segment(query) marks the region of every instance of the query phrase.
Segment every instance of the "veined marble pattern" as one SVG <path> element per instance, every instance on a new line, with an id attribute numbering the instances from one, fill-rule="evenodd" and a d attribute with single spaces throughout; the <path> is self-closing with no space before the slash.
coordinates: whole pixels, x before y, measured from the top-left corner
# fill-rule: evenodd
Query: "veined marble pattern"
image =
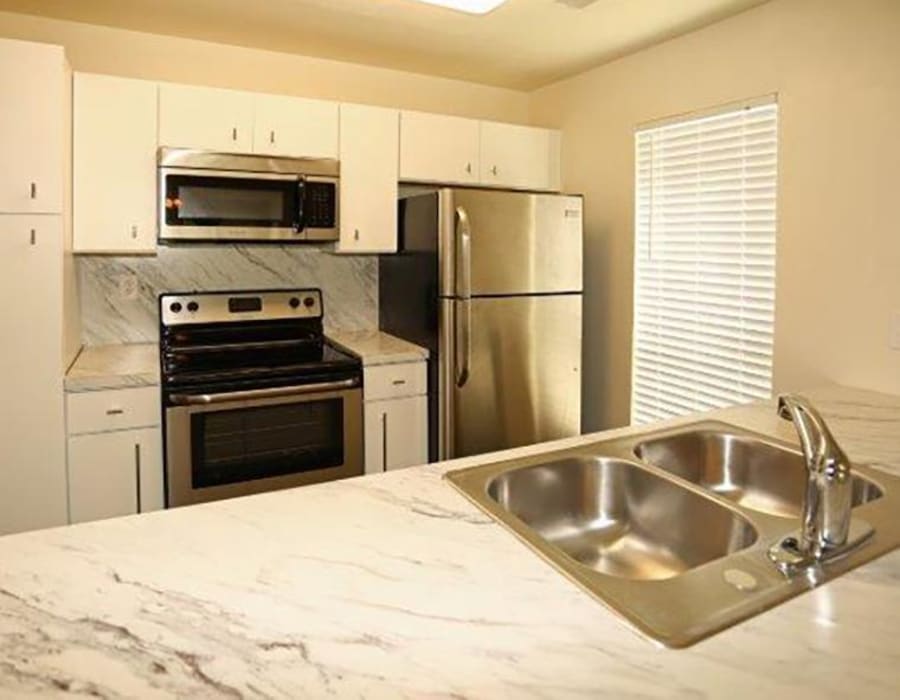
<path id="1" fill-rule="evenodd" d="M 492 455 L 205 505 L 0 538 L 0 696 L 48 696 L 246 698 L 276 697 L 539 698 L 575 697 L 644 698 L 896 698 L 900 680 L 900 552 L 893 553 L 684 650 L 667 650 L 649 642 L 533 553 L 440 478 L 446 470 L 597 440 L 596 435 Z M 841 388 L 812 393 L 853 460 L 868 459 L 900 472 L 900 398 Z M 769 403 L 707 414 L 769 434 L 791 438 Z"/>
<path id="2" fill-rule="evenodd" d="M 427 349 L 381 331 L 348 331 L 344 332 L 336 331 L 329 334 L 329 339 L 338 346 L 360 358 L 364 366 L 369 366 L 424 361 L 428 359 L 429 353 Z"/>
<path id="3" fill-rule="evenodd" d="M 82 342 L 86 345 L 152 342 L 158 341 L 158 295 L 163 292 L 207 291 L 254 289 L 319 287 L 323 290 L 326 329 L 353 330 L 378 328 L 377 294 L 377 261 L 371 257 L 333 255 L 327 249 L 305 246 L 217 246 L 160 246 L 156 257 L 78 256 L 78 263 L 82 319 Z M 120 284 L 132 274 L 136 279 L 138 287 L 136 298 L 126 299 L 120 292 Z"/>
<path id="4" fill-rule="evenodd" d="M 160 384 L 159 371 L 159 346 L 153 342 L 141 344 L 120 344 L 84 347 L 67 373 L 65 380 L 65 390 L 71 393 L 156 385 Z"/>

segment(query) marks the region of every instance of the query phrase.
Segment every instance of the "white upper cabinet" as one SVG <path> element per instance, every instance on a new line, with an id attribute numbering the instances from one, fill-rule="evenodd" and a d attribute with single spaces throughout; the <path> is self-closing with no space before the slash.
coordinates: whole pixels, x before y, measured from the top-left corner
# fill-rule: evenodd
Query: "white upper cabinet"
<path id="1" fill-rule="evenodd" d="M 252 153 L 256 94 L 231 90 L 163 83 L 159 87 L 159 145 L 164 146 L 202 149 L 223 152 Z"/>
<path id="2" fill-rule="evenodd" d="M 479 121 L 470 119 L 418 112 L 404 111 L 401 115 L 400 148 L 400 179 L 408 181 L 466 184 L 477 184 L 479 179 Z"/>
<path id="3" fill-rule="evenodd" d="M 157 126 L 157 84 L 153 82 L 100 75 L 76 73 L 74 81 L 74 251 L 83 252 L 155 253 L 156 248 L 156 174 Z"/>
<path id="4" fill-rule="evenodd" d="M 340 238 L 336 251 L 343 253 L 368 253 L 397 252 L 397 202 L 398 186 L 399 114 L 398 110 L 358 105 L 342 104 L 340 108 L 340 152 L 341 168 L 340 191 Z"/>
<path id="5" fill-rule="evenodd" d="M 253 147 L 255 153 L 280 156 L 330 158 L 338 158 L 339 107 L 338 103 L 274 95 L 257 95 L 255 99 L 255 125 Z"/>
<path id="6" fill-rule="evenodd" d="M 2 39 L 0 43 L 0 153 L 0 213 L 61 213 L 63 200 L 64 158 L 65 133 L 69 73 L 62 47 L 35 43 Z"/>
<path id="7" fill-rule="evenodd" d="M 481 182 L 488 185 L 537 190 L 552 190 L 559 188 L 559 142 L 557 132 L 546 129 L 492 122 L 481 122 L 481 171 Z"/>

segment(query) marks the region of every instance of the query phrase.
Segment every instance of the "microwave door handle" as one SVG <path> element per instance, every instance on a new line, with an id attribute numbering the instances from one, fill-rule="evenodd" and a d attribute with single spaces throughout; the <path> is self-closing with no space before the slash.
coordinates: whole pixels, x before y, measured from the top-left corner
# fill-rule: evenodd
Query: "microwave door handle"
<path id="1" fill-rule="evenodd" d="M 294 228 L 297 233 L 303 232 L 306 227 L 305 219 L 306 187 L 306 178 L 303 176 L 297 176 L 297 196 L 296 219 Z"/>

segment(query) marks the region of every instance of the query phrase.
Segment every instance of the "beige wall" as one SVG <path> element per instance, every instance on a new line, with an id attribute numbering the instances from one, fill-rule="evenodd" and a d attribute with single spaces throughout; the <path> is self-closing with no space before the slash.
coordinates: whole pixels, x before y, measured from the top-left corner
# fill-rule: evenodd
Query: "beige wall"
<path id="1" fill-rule="evenodd" d="M 769 93 L 778 93 L 780 108 L 780 182 L 774 379 L 778 390 L 794 390 L 830 380 L 900 394 L 900 351 L 889 349 L 889 325 L 892 312 L 900 312 L 900 0 L 777 0 L 722 22 L 540 90 L 533 95 L 532 114 L 536 123 L 563 127 L 563 180 L 567 189 L 586 194 L 586 327 L 585 372 L 586 428 L 599 428 L 627 423 L 629 414 L 633 265 L 633 130 L 642 122 Z"/>
<path id="2" fill-rule="evenodd" d="M 231 46 L 18 14 L 0 12 L 0 36 L 65 45 L 73 70 L 294 95 L 414 109 L 505 121 L 526 122 L 528 115 L 528 95 L 522 92 L 362 65 Z"/>

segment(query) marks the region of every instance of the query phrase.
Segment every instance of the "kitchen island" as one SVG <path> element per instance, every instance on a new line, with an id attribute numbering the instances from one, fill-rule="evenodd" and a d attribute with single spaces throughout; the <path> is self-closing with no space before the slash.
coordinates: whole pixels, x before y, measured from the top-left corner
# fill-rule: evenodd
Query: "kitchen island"
<path id="1" fill-rule="evenodd" d="M 0 696 L 29 693 L 143 697 L 545 697 L 571 696 L 898 697 L 900 681 L 900 550 L 684 650 L 658 647 L 550 566 L 441 479 L 447 470 L 629 434 L 625 429 L 496 454 L 204 505 L 0 538 Z M 831 386 L 809 394 L 852 459 L 900 474 L 900 397 Z M 793 426 L 777 419 L 771 402 L 704 415 L 796 443 Z"/>

